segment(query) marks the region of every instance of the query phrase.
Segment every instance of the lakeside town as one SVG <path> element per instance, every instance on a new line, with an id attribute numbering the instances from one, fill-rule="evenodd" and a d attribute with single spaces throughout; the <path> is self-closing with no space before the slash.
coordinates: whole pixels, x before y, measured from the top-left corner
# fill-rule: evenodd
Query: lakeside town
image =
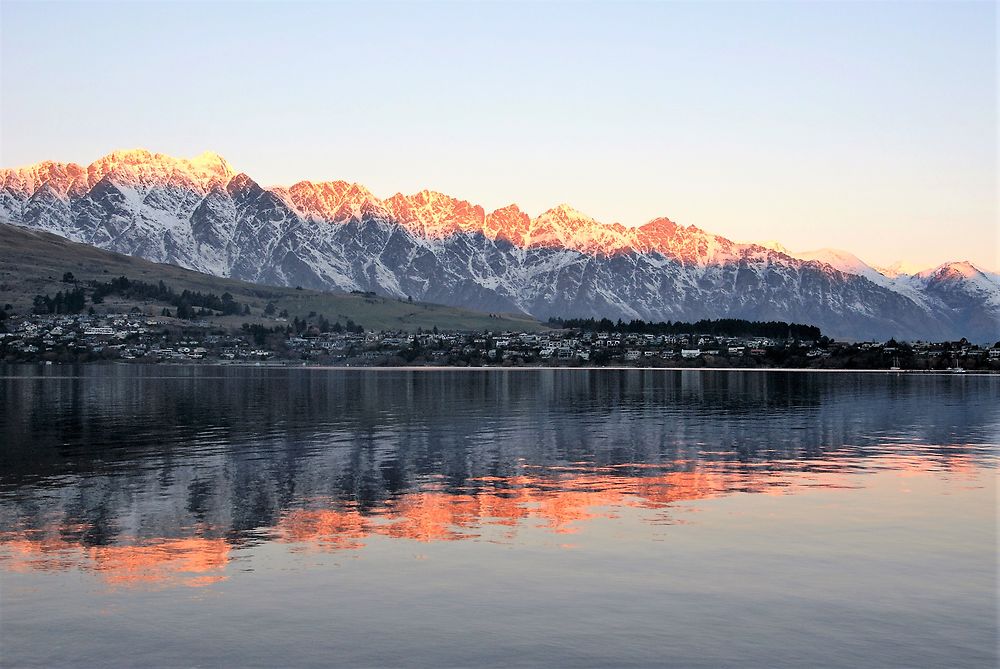
<path id="1" fill-rule="evenodd" d="M 730 336 L 708 333 L 661 334 L 619 331 L 621 324 L 604 331 L 562 326 L 539 332 L 513 332 L 373 331 L 352 322 L 332 324 L 314 313 L 307 320 L 275 314 L 272 326 L 247 323 L 235 329 L 197 318 L 152 317 L 137 311 L 126 314 L 38 314 L 6 317 L 0 324 L 0 361 L 8 363 L 81 363 L 111 361 L 154 363 L 286 364 L 334 366 L 486 366 L 507 367 L 530 366 L 561 367 L 590 366 L 796 368 L 833 369 L 886 369 L 904 371 L 976 371 L 1000 372 L 1000 341 L 988 347 L 962 340 L 955 342 L 837 342 L 824 337 L 812 339 L 798 337 Z"/>

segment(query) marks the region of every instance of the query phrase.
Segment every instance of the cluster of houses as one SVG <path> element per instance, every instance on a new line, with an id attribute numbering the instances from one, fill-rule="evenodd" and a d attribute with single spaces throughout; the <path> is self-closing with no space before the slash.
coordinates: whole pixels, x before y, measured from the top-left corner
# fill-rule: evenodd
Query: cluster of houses
<path id="1" fill-rule="evenodd" d="M 87 315 L 70 315 L 54 316 L 35 315 L 22 318 L 12 318 L 6 322 L 6 332 L 0 332 L 0 361 L 52 361 L 65 362 L 110 359 L 156 361 L 194 361 L 206 359 L 227 360 L 266 360 L 274 354 L 251 345 L 242 337 L 213 331 L 208 324 L 192 324 L 192 328 L 176 329 L 176 324 L 134 315 L 91 316 Z"/>
<path id="2" fill-rule="evenodd" d="M 110 359 L 165 362 L 176 361 L 307 363 L 354 366 L 407 364 L 444 365 L 615 365 L 648 366 L 722 364 L 745 366 L 780 364 L 779 354 L 821 364 L 824 359 L 851 354 L 879 355 L 884 360 L 894 360 L 906 346 L 906 355 L 927 361 L 926 368 L 935 367 L 935 360 L 982 360 L 987 367 L 1000 367 L 1000 347 L 982 347 L 965 342 L 895 344 L 871 342 L 849 344 L 798 340 L 778 340 L 761 337 L 729 337 L 693 334 L 660 335 L 631 333 L 552 330 L 530 333 L 508 332 L 409 332 L 397 331 L 321 332 L 312 326 L 301 334 L 267 331 L 267 337 L 256 336 L 252 330 L 227 332 L 210 323 L 184 322 L 132 314 L 103 316 L 73 315 L 55 316 L 37 315 L 8 319 L 0 333 L 0 360 L 68 362 Z"/>
<path id="3" fill-rule="evenodd" d="M 487 364 L 630 363 L 636 363 L 699 358 L 705 356 L 731 356 L 762 355 L 779 343 L 765 338 L 725 338 L 702 335 L 665 335 L 609 333 L 605 332 L 587 333 L 559 330 L 535 333 L 497 332 L 472 333 L 374 332 L 357 335 L 340 335 L 322 334 L 311 337 L 295 337 L 288 340 L 289 347 L 306 359 L 332 358 L 332 362 L 348 362 L 360 356 L 362 361 L 376 361 L 400 357 L 411 363 L 410 357 L 439 364 L 460 364 L 476 361 Z M 816 342 L 800 342 L 805 346 L 813 346 Z"/>

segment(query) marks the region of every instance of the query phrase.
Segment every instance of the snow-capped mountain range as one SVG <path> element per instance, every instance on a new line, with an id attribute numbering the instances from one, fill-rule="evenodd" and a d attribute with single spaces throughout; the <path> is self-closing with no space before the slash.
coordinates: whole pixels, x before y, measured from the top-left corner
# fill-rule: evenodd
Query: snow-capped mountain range
<path id="1" fill-rule="evenodd" d="M 812 323 L 835 337 L 967 338 L 990 342 L 1000 339 L 1000 277 L 962 261 L 915 273 L 875 269 L 847 252 L 827 250 L 796 254 L 774 245 L 736 242 L 662 217 L 639 227 L 603 224 L 563 204 L 532 218 L 513 205 L 488 213 L 479 205 L 431 191 L 379 199 L 361 184 L 301 181 L 289 187 L 264 188 L 216 154 L 206 153 L 189 160 L 138 150 L 113 152 L 88 166 L 48 161 L 22 168 L 0 169 L 0 222 L 41 229 L 102 248 L 241 280 L 324 289 L 365 290 L 490 311 L 521 311 L 543 319 L 552 316 L 668 320 L 731 317 Z"/>

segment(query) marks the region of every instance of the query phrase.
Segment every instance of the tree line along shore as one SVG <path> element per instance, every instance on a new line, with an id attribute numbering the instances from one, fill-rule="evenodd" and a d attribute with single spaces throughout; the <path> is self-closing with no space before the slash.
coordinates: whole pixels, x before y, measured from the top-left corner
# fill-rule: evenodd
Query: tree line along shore
<path id="1" fill-rule="evenodd" d="M 727 319 L 660 323 L 586 318 L 550 319 L 546 328 L 532 333 L 499 330 L 459 331 L 435 327 L 413 331 L 365 328 L 363 324 L 311 312 L 293 315 L 269 302 L 257 313 L 231 295 L 175 290 L 163 282 L 143 282 L 122 276 L 103 281 L 77 282 L 69 271 L 63 275 L 64 290 L 34 297 L 31 314 L 16 314 L 9 304 L 0 309 L 0 361 L 68 363 L 116 360 L 150 362 L 275 362 L 356 366 L 593 366 L 848 369 L 888 369 L 922 371 L 1000 371 L 1000 342 L 982 346 L 965 340 L 940 342 L 837 342 L 823 335 L 817 327 L 804 324 Z"/>

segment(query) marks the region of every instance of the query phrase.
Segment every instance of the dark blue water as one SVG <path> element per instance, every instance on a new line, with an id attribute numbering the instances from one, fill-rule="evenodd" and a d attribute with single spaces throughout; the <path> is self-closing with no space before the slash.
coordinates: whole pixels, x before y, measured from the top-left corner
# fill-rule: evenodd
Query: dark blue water
<path id="1" fill-rule="evenodd" d="M 0 367 L 0 660 L 8 666 L 383 666 L 984 667 L 997 665 L 997 555 L 996 470 L 1000 436 L 1000 379 L 983 377 L 638 370 L 388 371 L 140 366 L 72 367 Z"/>

